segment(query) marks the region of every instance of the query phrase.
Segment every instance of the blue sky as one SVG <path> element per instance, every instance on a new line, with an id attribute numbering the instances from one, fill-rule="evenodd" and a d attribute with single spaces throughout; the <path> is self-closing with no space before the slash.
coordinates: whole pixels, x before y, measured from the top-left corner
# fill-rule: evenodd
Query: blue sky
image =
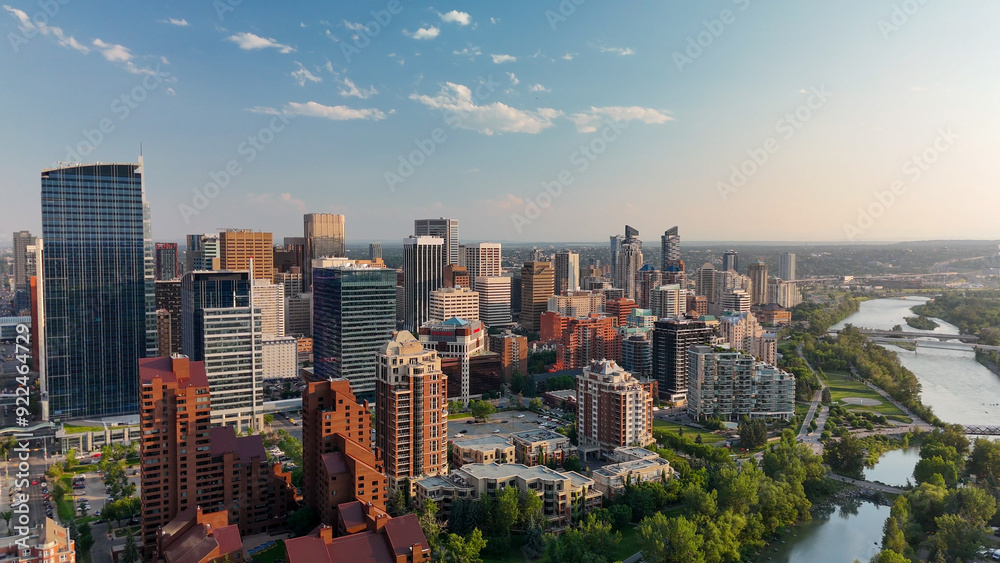
<path id="1" fill-rule="evenodd" d="M 178 240 L 185 234 L 238 226 L 275 232 L 277 237 L 300 234 L 302 212 L 344 212 L 350 241 L 399 239 L 410 233 L 413 218 L 446 216 L 461 219 L 463 240 L 598 241 L 633 224 L 649 242 L 676 223 L 687 240 L 885 240 L 996 237 L 998 122 L 1000 38 L 995 32 L 1000 3 L 858 0 L 834 3 L 738 1 L 680 2 L 603 2 L 596 0 L 425 3 L 376 1 L 287 3 L 230 0 L 155 3 L 9 0 L 0 9 L 0 100 L 7 134 L 0 136 L 0 191 L 8 207 L 2 238 L 19 228 L 40 231 L 39 171 L 61 160 L 133 162 L 142 142 L 155 239 Z M 230 181 L 212 197 L 200 198 L 208 183 Z"/>

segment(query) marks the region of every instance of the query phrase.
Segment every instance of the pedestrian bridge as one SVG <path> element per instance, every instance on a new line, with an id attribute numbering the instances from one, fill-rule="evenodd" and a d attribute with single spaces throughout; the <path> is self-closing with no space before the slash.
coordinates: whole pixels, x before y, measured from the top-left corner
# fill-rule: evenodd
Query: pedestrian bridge
<path id="1" fill-rule="evenodd" d="M 966 425 L 964 428 L 966 434 L 979 435 L 1000 436 L 1000 426 L 976 425 Z"/>
<path id="2" fill-rule="evenodd" d="M 923 332 L 891 331 L 883 330 L 875 330 L 857 327 L 860 333 L 866 336 L 885 338 L 918 339 L 933 339 L 941 341 L 958 341 L 968 343 L 973 343 L 978 342 L 979 338 L 972 335 L 950 334 Z M 831 329 L 830 333 L 839 333 L 841 329 Z"/>

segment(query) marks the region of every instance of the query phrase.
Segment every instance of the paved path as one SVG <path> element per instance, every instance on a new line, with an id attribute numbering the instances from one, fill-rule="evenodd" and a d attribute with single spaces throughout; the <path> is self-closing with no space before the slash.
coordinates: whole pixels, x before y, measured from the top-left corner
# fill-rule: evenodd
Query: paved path
<path id="1" fill-rule="evenodd" d="M 901 494 L 905 492 L 905 490 L 900 488 L 884 485 L 867 481 L 854 479 L 833 473 L 829 473 L 827 476 L 834 480 L 854 485 L 859 487 L 886 493 L 895 494 Z"/>
<path id="2" fill-rule="evenodd" d="M 821 386 L 820 390 L 815 392 L 808 411 L 797 436 L 797 440 L 807 444 L 816 454 L 822 454 L 823 448 L 820 438 L 825 427 L 825 423 L 829 414 L 829 409 L 822 409 L 816 420 L 817 424 L 817 430 L 809 434 L 809 426 L 821 404 L 822 392 L 826 387 L 825 382 L 817 375 L 816 377 Z M 797 345 L 797 353 L 803 360 L 809 369 L 815 376 L 816 372 L 802 353 L 802 344 Z"/>

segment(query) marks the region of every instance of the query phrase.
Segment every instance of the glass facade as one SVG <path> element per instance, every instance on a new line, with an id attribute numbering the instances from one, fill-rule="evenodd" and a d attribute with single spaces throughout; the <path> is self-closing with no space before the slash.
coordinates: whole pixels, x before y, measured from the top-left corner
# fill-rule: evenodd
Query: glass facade
<path id="1" fill-rule="evenodd" d="M 155 337 L 155 301 L 151 267 L 147 277 L 147 255 L 152 259 L 151 246 L 147 249 L 146 234 L 149 230 L 148 208 L 144 202 L 141 162 L 137 164 L 112 164 L 78 165 L 42 171 L 41 178 L 42 223 L 45 243 L 43 264 L 47 382 L 50 417 L 58 419 L 138 414 L 138 360 L 147 356 L 150 344 L 155 351 L 156 342 L 146 343 L 149 332 L 148 312 L 152 312 L 152 333 Z"/>
<path id="2" fill-rule="evenodd" d="M 346 266 L 335 268 L 318 268 L 314 270 L 314 297 L 313 348 L 316 377 L 322 379 L 346 378 L 350 381 L 353 392 L 360 399 L 373 399 L 375 394 L 376 356 L 381 347 L 390 340 L 396 325 L 396 272 L 390 269 Z"/>

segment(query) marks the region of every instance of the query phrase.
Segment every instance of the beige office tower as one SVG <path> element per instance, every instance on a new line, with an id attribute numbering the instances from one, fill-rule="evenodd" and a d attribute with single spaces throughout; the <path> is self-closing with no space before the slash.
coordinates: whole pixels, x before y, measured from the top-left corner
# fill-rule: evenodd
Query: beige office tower
<path id="1" fill-rule="evenodd" d="M 345 216 L 340 214 L 320 213 L 304 214 L 305 261 L 303 265 L 304 291 L 311 291 L 312 283 L 312 260 L 327 257 L 346 257 Z"/>
<path id="2" fill-rule="evenodd" d="M 573 291 L 580 288 L 580 278 L 579 255 L 569 251 L 560 252 L 555 255 L 555 291 L 557 295 L 564 295 L 569 291 Z"/>
<path id="3" fill-rule="evenodd" d="M 447 379 L 441 369 L 441 359 L 434 350 L 425 350 L 421 344 L 410 332 L 402 331 L 394 334 L 391 340 L 382 347 L 377 356 L 376 369 L 376 447 L 382 451 L 385 462 L 385 474 L 388 478 L 390 491 L 399 491 L 405 479 L 411 481 L 424 476 L 445 475 L 448 471 L 447 448 Z"/>
<path id="4" fill-rule="evenodd" d="M 480 277 L 476 280 L 477 293 L 479 293 L 479 319 L 489 327 L 499 327 L 511 325 L 511 277 Z"/>
<path id="5" fill-rule="evenodd" d="M 553 265 L 549 262 L 526 262 L 521 271 L 521 298 L 520 323 L 523 328 L 531 332 L 539 332 L 541 328 L 540 318 L 542 313 L 546 311 L 548 306 L 548 298 L 554 295 L 554 288 L 555 278 Z"/>
<path id="6" fill-rule="evenodd" d="M 671 284 L 667 285 L 663 285 L 651 290 L 649 301 L 649 307 L 652 313 L 655 318 L 672 318 L 684 315 L 687 311 L 686 295 L 678 284 Z"/>
<path id="7" fill-rule="evenodd" d="M 476 284 L 476 277 L 496 277 L 501 276 L 502 272 L 501 262 L 502 258 L 501 243 L 492 243 L 485 242 L 481 243 L 460 245 L 458 265 L 466 267 L 471 284 L 472 289 L 478 290 Z"/>
<path id="8" fill-rule="evenodd" d="M 442 287 L 430 293 L 430 315 L 428 320 L 437 321 L 444 321 L 456 317 L 469 321 L 480 320 L 480 300 L 478 292 L 465 287 Z"/>
<path id="9" fill-rule="evenodd" d="M 220 269 L 234 271 L 249 270 L 251 259 L 253 260 L 253 279 L 273 280 L 273 234 L 245 229 L 240 230 L 230 229 L 220 233 Z"/>
<path id="10" fill-rule="evenodd" d="M 767 265 L 763 261 L 759 260 L 749 265 L 748 269 L 748 273 L 751 283 L 750 289 L 751 301 L 752 305 L 762 305 L 767 304 L 767 293 L 768 271 Z"/>
<path id="11" fill-rule="evenodd" d="M 260 308 L 261 314 L 262 335 L 266 338 L 284 336 L 286 323 L 284 286 L 280 284 L 272 284 L 268 280 L 254 279 L 253 294 L 254 306 Z"/>

